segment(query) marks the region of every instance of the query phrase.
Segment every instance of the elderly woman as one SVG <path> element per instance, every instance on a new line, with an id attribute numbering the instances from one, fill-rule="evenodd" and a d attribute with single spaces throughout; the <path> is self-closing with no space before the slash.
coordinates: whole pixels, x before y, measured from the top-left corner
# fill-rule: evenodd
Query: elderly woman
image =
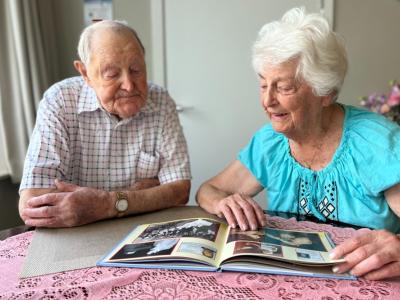
<path id="1" fill-rule="evenodd" d="M 265 224 L 265 217 L 262 210 L 252 197 L 265 188 L 268 200 L 268 209 L 314 216 L 322 220 L 328 219 L 383 230 L 370 232 L 345 242 L 334 250 L 332 257 L 346 257 L 346 263 L 334 267 L 335 272 L 351 271 L 354 275 L 374 279 L 400 276 L 400 239 L 394 234 L 400 232 L 400 128 L 380 115 L 336 102 L 347 70 L 347 58 L 343 41 L 330 29 L 326 20 L 318 14 L 306 14 L 304 10 L 296 8 L 287 12 L 281 20 L 267 24 L 261 30 L 253 49 L 253 66 L 259 78 L 262 106 L 271 122 L 260 129 L 232 163 L 220 173 L 203 184 L 197 193 L 197 202 L 207 211 L 225 218 L 232 228 L 238 226 L 243 230 L 254 229 Z"/>

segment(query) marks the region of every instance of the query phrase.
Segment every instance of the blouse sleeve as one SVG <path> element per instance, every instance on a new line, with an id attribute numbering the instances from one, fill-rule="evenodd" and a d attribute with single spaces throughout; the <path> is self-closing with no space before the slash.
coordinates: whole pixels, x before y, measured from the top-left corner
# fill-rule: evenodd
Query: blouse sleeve
<path id="1" fill-rule="evenodd" d="M 268 184 L 271 174 L 279 174 L 285 169 L 281 162 L 286 161 L 287 145 L 283 135 L 276 133 L 272 128 L 271 124 L 267 124 L 258 131 L 255 134 L 250 141 L 247 146 L 240 151 L 237 158 L 253 175 L 263 187 L 268 187 Z"/>
<path id="2" fill-rule="evenodd" d="M 392 122 L 380 115 L 369 112 L 364 112 L 360 110 L 352 119 L 351 124 L 348 125 L 349 130 L 348 134 L 349 148 L 355 166 L 367 192 L 375 196 L 400 182 L 400 127 L 396 124 Z"/>

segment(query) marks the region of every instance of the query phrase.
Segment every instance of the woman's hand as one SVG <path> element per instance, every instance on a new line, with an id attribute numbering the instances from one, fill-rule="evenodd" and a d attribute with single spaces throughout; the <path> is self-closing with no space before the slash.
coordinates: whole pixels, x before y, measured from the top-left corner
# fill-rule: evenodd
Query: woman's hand
<path id="1" fill-rule="evenodd" d="M 350 271 L 350 273 L 356 276 L 362 276 L 369 280 L 377 280 L 400 276 L 400 238 L 394 234 L 384 230 L 377 231 L 373 231 L 359 235 L 346 241 L 335 248 L 330 256 L 335 259 L 344 257 L 346 262 L 334 267 L 332 271 L 339 273 Z"/>
<path id="2" fill-rule="evenodd" d="M 216 207 L 216 213 L 220 218 L 225 217 L 229 225 L 233 228 L 239 226 L 241 230 L 255 230 L 266 225 L 266 217 L 261 207 L 249 196 L 238 193 L 234 194 L 220 200 L 219 201 Z"/>
<path id="3" fill-rule="evenodd" d="M 258 181 L 248 169 L 239 161 L 235 160 L 226 167 L 221 173 L 202 184 L 197 192 L 196 199 L 200 206 L 207 211 L 220 217 L 224 217 L 232 228 L 239 226 L 241 230 L 255 230 L 266 225 L 266 218 L 261 207 L 251 198 L 264 189 Z"/>

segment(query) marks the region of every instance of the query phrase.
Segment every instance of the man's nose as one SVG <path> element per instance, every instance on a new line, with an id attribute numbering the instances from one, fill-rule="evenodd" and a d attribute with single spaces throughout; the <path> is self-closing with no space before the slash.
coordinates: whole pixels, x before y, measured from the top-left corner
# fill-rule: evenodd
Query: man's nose
<path id="1" fill-rule="evenodd" d="M 123 76 L 121 85 L 121 89 L 125 90 L 129 92 L 132 92 L 135 88 L 135 84 L 133 79 L 131 75 L 129 74 L 125 74 L 127 75 Z"/>

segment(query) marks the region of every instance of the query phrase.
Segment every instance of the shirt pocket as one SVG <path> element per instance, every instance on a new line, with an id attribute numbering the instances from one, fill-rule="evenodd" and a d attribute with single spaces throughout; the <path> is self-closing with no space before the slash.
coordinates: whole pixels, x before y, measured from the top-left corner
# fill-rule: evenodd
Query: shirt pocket
<path id="1" fill-rule="evenodd" d="M 159 170 L 159 157 L 155 156 L 152 155 L 142 151 L 140 151 L 137 165 L 136 170 L 136 180 L 138 180 L 148 178 L 155 178 L 158 176 Z"/>

